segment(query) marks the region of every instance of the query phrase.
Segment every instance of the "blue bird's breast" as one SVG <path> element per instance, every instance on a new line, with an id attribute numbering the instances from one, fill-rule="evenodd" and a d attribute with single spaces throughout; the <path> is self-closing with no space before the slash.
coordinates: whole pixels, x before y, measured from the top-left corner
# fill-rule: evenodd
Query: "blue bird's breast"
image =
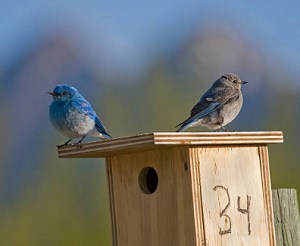
<path id="1" fill-rule="evenodd" d="M 71 102 L 64 102 L 54 101 L 50 106 L 49 110 L 49 114 L 52 125 L 59 131 L 70 138 L 74 138 L 82 136 L 87 134 L 94 129 L 95 125 L 95 121 L 88 116 L 81 112 L 73 106 Z"/>

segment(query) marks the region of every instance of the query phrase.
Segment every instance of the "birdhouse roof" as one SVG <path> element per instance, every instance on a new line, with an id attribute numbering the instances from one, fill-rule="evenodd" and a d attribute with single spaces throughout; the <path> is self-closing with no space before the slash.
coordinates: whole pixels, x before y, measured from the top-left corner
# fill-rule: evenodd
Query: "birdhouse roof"
<path id="1" fill-rule="evenodd" d="M 156 132 L 124 137 L 120 137 L 107 140 L 100 140 L 92 142 L 64 146 L 58 148 L 58 156 L 61 158 L 86 158 L 105 157 L 137 152 L 152 150 L 158 148 L 162 148 L 180 146 L 215 146 L 226 145 L 230 146 L 247 145 L 264 145 L 274 143 L 283 143 L 283 133 L 280 131 L 269 131 L 267 132 L 186 132 L 182 133 L 168 132 Z"/>

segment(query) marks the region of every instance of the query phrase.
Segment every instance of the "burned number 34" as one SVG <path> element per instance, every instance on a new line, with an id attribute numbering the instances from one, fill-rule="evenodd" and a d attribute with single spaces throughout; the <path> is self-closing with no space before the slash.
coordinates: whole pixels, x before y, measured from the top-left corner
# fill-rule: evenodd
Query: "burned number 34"
<path id="1" fill-rule="evenodd" d="M 228 210 L 230 206 L 231 202 L 230 194 L 229 193 L 228 188 L 225 187 L 220 185 L 218 185 L 213 188 L 213 191 L 222 190 L 223 190 L 227 197 L 227 203 L 220 213 L 220 218 L 225 219 L 228 223 L 226 224 L 228 224 L 227 228 L 219 228 L 219 234 L 222 235 L 226 234 L 231 233 L 231 225 L 232 221 L 230 216 L 227 213 Z M 248 234 L 251 235 L 251 231 L 250 214 L 250 205 L 251 197 L 247 195 L 247 205 L 246 209 L 242 209 L 240 205 L 240 202 L 241 198 L 239 195 L 237 198 L 237 211 L 243 214 L 245 214 L 247 215 L 248 227 Z"/>

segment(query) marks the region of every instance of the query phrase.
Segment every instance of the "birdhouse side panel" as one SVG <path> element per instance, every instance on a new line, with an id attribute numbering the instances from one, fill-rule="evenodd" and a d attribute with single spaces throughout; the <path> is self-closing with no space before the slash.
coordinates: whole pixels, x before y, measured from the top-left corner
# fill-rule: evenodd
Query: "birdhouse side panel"
<path id="1" fill-rule="evenodd" d="M 109 157 L 107 162 L 109 171 L 108 175 L 109 181 L 114 243 L 116 245 L 128 245 L 132 246 L 149 245 L 157 246 L 174 245 L 196 245 L 193 200 L 190 171 L 189 166 L 189 152 L 187 147 L 181 147 L 177 148 L 168 148 Z M 157 185 L 155 188 L 155 182 L 157 178 Z"/>

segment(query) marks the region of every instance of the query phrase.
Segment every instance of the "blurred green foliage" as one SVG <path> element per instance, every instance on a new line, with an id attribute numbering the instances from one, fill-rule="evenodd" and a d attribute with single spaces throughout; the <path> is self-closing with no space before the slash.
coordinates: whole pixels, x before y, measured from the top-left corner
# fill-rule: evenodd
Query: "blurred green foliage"
<path id="1" fill-rule="evenodd" d="M 144 74 L 134 81 L 113 81 L 117 83 L 102 83 L 103 78 L 95 78 L 94 90 L 86 88 L 90 94 L 85 96 L 91 101 L 96 111 L 113 137 L 157 131 L 175 131 L 175 125 L 187 117 L 191 108 L 212 82 L 212 78 L 216 78 L 227 68 L 226 72 L 235 72 L 234 67 L 244 75 L 241 79 L 249 80 L 245 75 L 254 75 L 254 79 L 244 89 L 244 106 L 239 116 L 228 128 L 238 130 L 283 130 L 286 143 L 270 146 L 270 162 L 273 188 L 293 187 L 300 191 L 300 156 L 298 152 L 300 148 L 299 134 L 300 112 L 295 105 L 299 105 L 298 89 L 279 84 L 273 73 L 273 67 L 266 67 L 264 60 L 265 55 L 250 49 L 247 45 L 237 41 L 227 46 L 223 43 L 232 42 L 224 37 L 220 43 L 218 36 L 213 36 L 215 46 L 209 47 L 210 39 L 206 40 L 201 36 L 199 41 L 192 42 L 170 57 L 159 57 Z M 31 126 L 25 129 L 31 139 L 22 143 L 23 137 L 13 140 L 9 135 L 9 131 L 2 131 L 0 145 L 1 156 L 0 175 L 0 229 L 0 246 L 79 245 L 111 245 L 111 232 L 107 186 L 104 161 L 99 159 L 58 159 L 55 145 L 64 142 L 65 138 L 56 133 L 51 127 L 45 114 L 33 122 L 41 120 L 44 124 Z M 0 104 L 1 111 L 0 120 L 6 129 L 10 129 L 9 110 L 12 105 L 9 97 Z M 218 63 L 219 57 L 228 51 L 236 62 L 230 67 L 222 66 Z M 46 113 L 49 101 L 45 99 L 41 105 Z M 198 127 L 190 129 L 192 131 L 206 131 L 207 129 Z M 33 104 L 32 111 L 33 118 L 37 110 Z M 19 149 L 14 149 L 19 142 Z M 290 76 L 288 80 L 296 80 Z M 1 88 L 5 84 L 0 82 Z"/>

